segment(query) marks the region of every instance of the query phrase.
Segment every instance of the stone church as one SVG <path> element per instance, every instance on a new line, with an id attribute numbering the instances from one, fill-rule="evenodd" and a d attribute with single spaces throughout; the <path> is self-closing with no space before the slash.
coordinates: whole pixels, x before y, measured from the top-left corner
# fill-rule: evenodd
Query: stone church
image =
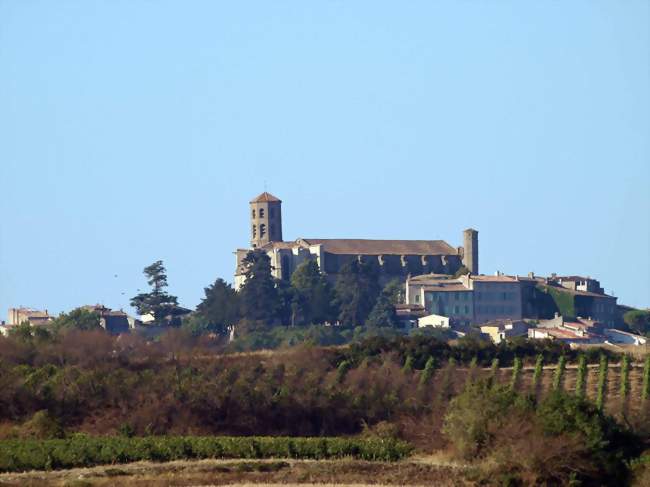
<path id="1" fill-rule="evenodd" d="M 382 284 L 394 278 L 405 280 L 408 276 L 427 274 L 454 274 L 463 265 L 473 274 L 478 274 L 478 231 L 469 228 L 463 232 L 463 247 L 454 247 L 441 240 L 392 240 L 299 238 L 294 241 L 283 241 L 282 229 L 281 200 L 265 191 L 250 202 L 250 226 L 251 232 L 250 249 L 237 249 L 236 254 L 237 263 L 235 275 L 235 288 L 239 289 L 244 281 L 242 262 L 251 249 L 261 249 L 267 253 L 270 258 L 274 276 L 279 279 L 288 280 L 298 265 L 308 259 L 315 259 L 323 273 L 334 279 L 343 265 L 354 260 L 377 263 L 380 270 L 380 277 Z"/>

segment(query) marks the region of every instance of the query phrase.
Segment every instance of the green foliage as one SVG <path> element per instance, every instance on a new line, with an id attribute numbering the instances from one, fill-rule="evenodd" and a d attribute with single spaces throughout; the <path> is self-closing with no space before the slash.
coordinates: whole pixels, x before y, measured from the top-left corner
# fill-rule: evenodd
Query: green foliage
<path id="1" fill-rule="evenodd" d="M 499 359 L 495 357 L 492 361 L 491 364 L 490 378 L 493 383 L 495 383 L 497 379 L 497 376 L 499 368 Z"/>
<path id="2" fill-rule="evenodd" d="M 396 292 L 395 287 L 391 282 L 382 291 L 377 299 L 377 300 L 367 319 L 366 326 L 371 327 L 399 327 L 399 322 L 396 312 L 395 307 Z"/>
<path id="3" fill-rule="evenodd" d="M 468 385 L 462 393 L 454 398 L 450 403 L 445 416 L 442 431 L 453 443 L 460 456 L 465 459 L 470 459 L 481 455 L 485 448 L 489 448 L 490 436 L 489 428 L 499 424 L 510 414 L 510 409 L 526 407 L 525 403 L 518 398 L 510 389 L 502 386 L 490 386 L 489 382 L 483 381 L 478 381 Z"/>
<path id="4" fill-rule="evenodd" d="M 627 312 L 623 316 L 623 320 L 632 332 L 637 333 L 643 335 L 650 335 L 650 311 L 646 310 L 632 310 Z"/>
<path id="5" fill-rule="evenodd" d="M 543 372 L 544 357 L 542 354 L 538 354 L 536 360 L 534 372 L 533 377 L 533 390 L 536 391 L 540 384 Z"/>
<path id="6" fill-rule="evenodd" d="M 645 359 L 645 363 L 643 366 L 643 383 L 641 387 L 641 398 L 646 402 L 650 396 L 650 355 L 647 355 Z"/>
<path id="7" fill-rule="evenodd" d="M 394 305 L 399 303 L 403 303 L 404 301 L 405 286 L 400 280 L 396 278 L 391 280 L 387 283 L 382 291 L 389 299 L 390 303 Z"/>
<path id="8" fill-rule="evenodd" d="M 242 317 L 251 322 L 257 322 L 265 326 L 270 326 L 279 321 L 283 304 L 274 277 L 273 279 L 270 259 L 264 251 L 258 249 L 249 252 L 242 262 L 245 281 L 240 291 L 240 297 Z"/>
<path id="9" fill-rule="evenodd" d="M 621 398 L 626 399 L 629 394 L 630 385 L 629 380 L 630 358 L 628 355 L 623 355 L 621 362 L 620 392 Z"/>
<path id="10" fill-rule="evenodd" d="M 345 325 L 359 326 L 365 324 L 367 318 L 374 306 L 380 293 L 378 282 L 378 271 L 375 265 L 355 260 L 344 265 L 339 272 L 335 286 L 335 304 L 339 309 L 339 320 Z"/>
<path id="11" fill-rule="evenodd" d="M 36 412 L 31 419 L 23 424 L 20 429 L 20 435 L 24 437 L 41 439 L 60 438 L 64 436 L 64 431 L 58 419 L 54 417 L 46 410 L 42 410 Z"/>
<path id="12" fill-rule="evenodd" d="M 554 303 L 557 312 L 566 318 L 576 318 L 575 300 L 573 295 L 567 291 L 557 287 L 548 285 L 538 285 L 537 289 L 551 297 Z"/>
<path id="13" fill-rule="evenodd" d="M 605 403 L 607 392 L 607 385 L 608 363 L 608 359 L 606 355 L 602 354 L 600 359 L 597 394 L 596 405 L 598 410 L 602 411 Z"/>
<path id="14" fill-rule="evenodd" d="M 197 307 L 196 312 L 183 321 L 183 327 L 190 332 L 194 337 L 206 333 L 215 333 L 222 334 L 226 333 L 227 327 L 236 323 L 240 319 L 239 300 L 239 296 L 231 286 L 222 279 L 216 279 L 214 283 L 208 287 L 203 289 L 205 296 Z"/>
<path id="15" fill-rule="evenodd" d="M 344 380 L 348 372 L 352 367 L 352 365 L 348 360 L 344 360 L 338 365 L 337 370 L 336 379 L 338 383 L 342 383 Z"/>
<path id="16" fill-rule="evenodd" d="M 565 485 L 572 479 L 599 483 L 593 485 L 621 485 L 626 473 L 625 459 L 638 455 L 641 444 L 640 440 L 617 425 L 612 418 L 604 416 L 591 403 L 556 390 L 538 405 L 504 386 L 490 387 L 489 381 L 481 381 L 471 385 L 451 401 L 444 419 L 443 432 L 452 443 L 458 455 L 466 460 L 479 459 L 487 460 L 520 480 L 521 473 L 538 480 L 533 485 Z"/>
<path id="17" fill-rule="evenodd" d="M 587 374 L 587 361 L 585 355 L 580 355 L 578 363 L 576 384 L 575 389 L 575 393 L 577 397 L 584 398 L 585 394 Z"/>
<path id="18" fill-rule="evenodd" d="M 412 356 L 407 356 L 406 360 L 402 369 L 402 370 L 405 374 L 409 374 L 413 372 L 413 367 L 414 361 Z"/>
<path id="19" fill-rule="evenodd" d="M 396 461 L 409 455 L 412 449 L 407 443 L 388 438 L 333 438 L 329 437 L 311 438 L 287 437 L 201 437 L 195 436 L 177 437 L 171 436 L 149 437 L 91 437 L 83 435 L 76 435 L 68 439 L 46 440 L 0 440 L 0 471 L 5 472 L 36 470 L 66 469 L 106 464 L 115 464 L 142 461 L 164 462 L 185 459 L 222 458 L 262 459 L 267 458 L 325 459 L 349 457 L 370 461 Z"/>
<path id="20" fill-rule="evenodd" d="M 54 331 L 59 332 L 67 330 L 83 330 L 85 331 L 98 330 L 102 329 L 100 325 L 100 317 L 98 313 L 82 308 L 77 308 L 67 313 L 63 313 L 56 318 L 51 324 L 51 327 Z"/>
<path id="21" fill-rule="evenodd" d="M 561 356 L 558 361 L 553 380 L 553 390 L 558 391 L 562 389 L 563 385 L 564 374 L 566 366 L 566 356 Z"/>
<path id="22" fill-rule="evenodd" d="M 435 361 L 434 357 L 429 357 L 426 363 L 423 371 L 420 377 L 420 385 L 425 386 L 429 384 L 434 374 L 435 370 Z"/>
<path id="23" fill-rule="evenodd" d="M 512 373 L 510 385 L 510 391 L 516 391 L 519 381 L 521 374 L 522 366 L 522 362 L 519 357 L 515 357 Z"/>
<path id="24" fill-rule="evenodd" d="M 148 283 L 152 289 L 149 293 L 141 293 L 133 297 L 130 302 L 140 315 L 151 314 L 157 324 L 162 324 L 164 319 L 168 316 L 173 314 L 174 310 L 178 307 L 178 301 L 177 297 L 169 294 L 164 290 L 168 285 L 166 271 L 162 261 L 160 260 L 144 268 L 144 273 L 147 278 Z"/>
<path id="25" fill-rule="evenodd" d="M 311 325 L 313 326 L 295 327 L 276 326 L 271 328 L 263 327 L 256 331 L 238 335 L 237 339 L 228 344 L 226 350 L 230 352 L 239 352 L 293 347 L 299 345 L 322 346 L 342 345 L 348 343 L 355 338 L 355 333 L 357 329 L 350 327 Z"/>
<path id="26" fill-rule="evenodd" d="M 291 276 L 291 284 L 295 292 L 293 299 L 292 306 L 293 324 L 299 325 L 312 324 L 317 324 L 334 321 L 336 315 L 332 306 L 333 296 L 333 291 L 329 283 L 325 277 L 321 272 L 317 263 L 315 260 L 310 259 L 300 264 L 295 270 Z"/>

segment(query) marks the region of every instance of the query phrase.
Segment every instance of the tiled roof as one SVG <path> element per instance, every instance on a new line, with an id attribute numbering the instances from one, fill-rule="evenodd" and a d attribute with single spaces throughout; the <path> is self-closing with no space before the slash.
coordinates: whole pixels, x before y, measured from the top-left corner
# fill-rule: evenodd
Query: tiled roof
<path id="1" fill-rule="evenodd" d="M 518 280 L 516 277 L 504 275 L 492 276 L 494 275 L 471 275 L 470 278 L 475 281 L 488 282 L 517 282 Z"/>
<path id="2" fill-rule="evenodd" d="M 281 200 L 275 196 L 267 192 L 264 192 L 252 200 L 251 199 L 250 203 L 269 202 L 281 202 Z"/>
<path id="3" fill-rule="evenodd" d="M 442 240 L 382 240 L 360 239 L 301 239 L 309 245 L 322 245 L 324 251 L 332 254 L 355 255 L 458 255 L 458 250 Z"/>

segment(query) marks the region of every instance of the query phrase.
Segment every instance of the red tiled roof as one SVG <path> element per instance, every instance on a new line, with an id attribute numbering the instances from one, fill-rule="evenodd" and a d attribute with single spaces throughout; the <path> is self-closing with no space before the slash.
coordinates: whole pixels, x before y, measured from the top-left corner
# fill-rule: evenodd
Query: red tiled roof
<path id="1" fill-rule="evenodd" d="M 250 201 L 250 203 L 269 202 L 281 202 L 281 200 L 275 196 L 267 192 L 263 192 L 255 198 L 254 199 Z"/>

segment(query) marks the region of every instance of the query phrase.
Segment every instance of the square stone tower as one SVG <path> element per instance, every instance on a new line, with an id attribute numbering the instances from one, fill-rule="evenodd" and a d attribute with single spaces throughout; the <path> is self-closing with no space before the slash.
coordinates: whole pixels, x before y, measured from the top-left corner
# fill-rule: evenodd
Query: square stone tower
<path id="1" fill-rule="evenodd" d="M 251 234 L 251 248 L 259 248 L 270 242 L 278 242 L 282 241 L 282 231 L 281 200 L 268 192 L 264 192 L 252 200 L 250 202 Z"/>

